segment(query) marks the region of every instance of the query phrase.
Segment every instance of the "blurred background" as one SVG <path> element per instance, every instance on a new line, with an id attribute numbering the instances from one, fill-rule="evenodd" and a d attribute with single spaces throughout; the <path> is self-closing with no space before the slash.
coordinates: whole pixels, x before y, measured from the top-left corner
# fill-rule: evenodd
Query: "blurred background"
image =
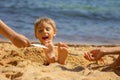
<path id="1" fill-rule="evenodd" d="M 35 38 L 34 33 L 34 22 L 37 18 L 45 16 L 52 18 L 54 20 L 55 20 L 57 27 L 57 35 L 54 40 L 55 43 L 62 41 L 61 42 L 76 44 L 99 44 L 116 45 L 120 45 L 120 0 L 0 0 L 0 19 L 1 19 L 14 30 L 19 33 L 24 35 L 30 39 L 31 41 L 40 42 Z M 1 42 L 3 40 L 5 41 L 9 40 L 1 36 L 0 37 Z"/>

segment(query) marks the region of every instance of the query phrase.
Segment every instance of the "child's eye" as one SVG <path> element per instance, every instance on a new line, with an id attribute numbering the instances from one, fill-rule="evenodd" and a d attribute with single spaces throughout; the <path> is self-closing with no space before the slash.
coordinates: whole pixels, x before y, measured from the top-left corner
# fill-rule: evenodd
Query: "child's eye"
<path id="1" fill-rule="evenodd" d="M 46 28 L 47 31 L 50 31 L 50 28 Z"/>
<path id="2" fill-rule="evenodd" d="M 40 33 L 44 31 L 42 30 L 37 31 Z"/>

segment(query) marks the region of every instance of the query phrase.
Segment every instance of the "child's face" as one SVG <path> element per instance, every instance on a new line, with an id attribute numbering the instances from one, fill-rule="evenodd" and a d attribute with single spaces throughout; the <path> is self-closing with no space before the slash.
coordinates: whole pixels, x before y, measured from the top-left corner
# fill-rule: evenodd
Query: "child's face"
<path id="1" fill-rule="evenodd" d="M 51 25 L 45 22 L 41 23 L 43 24 L 38 24 L 37 28 L 36 33 L 35 33 L 37 38 L 39 39 L 42 44 L 44 44 L 48 42 L 48 41 L 52 41 L 55 36 L 56 36 L 56 32 L 55 31 Z"/>

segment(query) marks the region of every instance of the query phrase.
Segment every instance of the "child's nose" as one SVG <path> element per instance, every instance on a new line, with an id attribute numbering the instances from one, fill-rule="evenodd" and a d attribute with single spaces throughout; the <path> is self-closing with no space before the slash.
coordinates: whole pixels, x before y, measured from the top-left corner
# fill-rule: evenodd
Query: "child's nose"
<path id="1" fill-rule="evenodd" d="M 47 33 L 47 31 L 48 30 L 44 29 L 44 33 Z"/>

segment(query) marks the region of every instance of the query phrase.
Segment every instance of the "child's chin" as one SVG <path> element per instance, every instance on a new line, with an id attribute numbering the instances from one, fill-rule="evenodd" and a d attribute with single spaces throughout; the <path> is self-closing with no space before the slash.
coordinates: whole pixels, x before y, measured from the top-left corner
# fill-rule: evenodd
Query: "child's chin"
<path id="1" fill-rule="evenodd" d="M 47 43 L 51 42 L 51 40 L 44 40 L 43 43 Z"/>

